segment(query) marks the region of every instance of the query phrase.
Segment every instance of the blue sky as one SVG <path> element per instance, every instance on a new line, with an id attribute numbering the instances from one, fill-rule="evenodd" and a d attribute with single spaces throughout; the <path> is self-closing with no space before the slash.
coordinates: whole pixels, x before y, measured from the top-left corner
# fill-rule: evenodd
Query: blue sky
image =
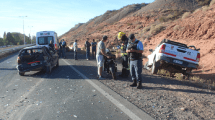
<path id="1" fill-rule="evenodd" d="M 0 37 L 4 36 L 3 35 L 4 31 L 9 32 L 18 32 L 23 33 L 23 17 L 18 16 L 28 16 L 24 18 L 24 30 L 27 35 L 31 32 L 31 35 L 36 35 L 36 32 L 41 31 L 45 31 L 49 30 L 57 32 L 59 36 L 63 34 L 79 23 L 84 23 L 91 19 L 104 13 L 108 10 L 117 10 L 121 8 L 130 4 L 139 3 L 150 3 L 155 0 L 125 0 L 121 1 L 111 0 L 106 1 L 98 0 L 80 0 L 82 1 L 74 0 L 33 0 L 35 1 L 27 0 L 5 0 L 1 1 L 0 8 Z"/>

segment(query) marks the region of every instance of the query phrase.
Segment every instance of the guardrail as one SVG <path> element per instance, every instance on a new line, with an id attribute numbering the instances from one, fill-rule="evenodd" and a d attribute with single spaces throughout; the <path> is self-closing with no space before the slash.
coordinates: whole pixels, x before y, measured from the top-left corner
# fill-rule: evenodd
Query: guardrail
<path id="1" fill-rule="evenodd" d="M 13 53 L 17 52 L 23 48 L 35 45 L 36 44 L 29 44 L 27 45 L 22 45 L 17 47 L 5 49 L 4 50 L 0 50 L 0 59 L 9 55 Z"/>

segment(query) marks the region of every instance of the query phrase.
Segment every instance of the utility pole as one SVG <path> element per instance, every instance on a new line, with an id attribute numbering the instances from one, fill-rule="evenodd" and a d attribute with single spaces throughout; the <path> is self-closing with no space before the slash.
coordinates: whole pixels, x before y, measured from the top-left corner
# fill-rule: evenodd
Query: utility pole
<path id="1" fill-rule="evenodd" d="M 23 29 L 24 41 L 24 46 L 25 44 L 25 39 L 24 26 L 24 18 L 28 16 L 18 16 L 23 18 Z"/>
<path id="2" fill-rule="evenodd" d="M 30 37 L 31 35 L 31 28 L 34 26 L 27 26 L 30 27 Z M 32 43 L 32 38 L 30 38 L 31 40 L 31 45 Z"/>

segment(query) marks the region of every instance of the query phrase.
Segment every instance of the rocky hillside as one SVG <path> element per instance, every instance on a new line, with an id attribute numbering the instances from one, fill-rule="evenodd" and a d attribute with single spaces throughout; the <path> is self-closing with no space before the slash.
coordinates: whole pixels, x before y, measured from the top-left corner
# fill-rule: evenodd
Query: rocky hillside
<path id="1" fill-rule="evenodd" d="M 214 68 L 215 66 L 215 62 L 212 60 L 214 56 L 214 47 L 215 41 L 214 28 L 215 6 L 211 5 L 210 7 L 206 6 L 200 6 L 210 3 L 210 1 L 205 2 L 204 0 L 156 0 L 152 3 L 148 4 L 135 4 L 124 7 L 119 10 L 109 11 L 100 16 L 98 16 L 90 20 L 86 23 L 77 25 L 69 31 L 60 37 L 60 39 L 65 39 L 68 43 L 72 43 L 76 38 L 79 42 L 79 47 L 82 48 L 84 41 L 88 38 L 97 40 L 102 38 L 103 35 L 108 35 L 110 41 L 114 42 L 119 31 L 124 31 L 128 35 L 134 33 L 136 37 L 144 43 L 145 51 L 144 53 L 146 57 L 149 53 L 148 49 L 154 49 L 157 44 L 164 38 L 166 38 L 177 41 L 185 43 L 189 45 L 194 45 L 198 48 L 200 48 L 201 56 L 200 65 L 200 69 L 195 73 L 204 76 L 212 76 L 215 72 Z M 148 60 L 144 59 L 144 63 Z"/>

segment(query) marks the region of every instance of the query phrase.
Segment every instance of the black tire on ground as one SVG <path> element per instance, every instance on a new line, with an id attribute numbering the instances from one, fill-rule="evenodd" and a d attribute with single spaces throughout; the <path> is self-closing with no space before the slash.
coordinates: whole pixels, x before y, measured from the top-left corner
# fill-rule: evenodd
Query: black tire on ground
<path id="1" fill-rule="evenodd" d="M 153 62 L 152 69 L 151 70 L 152 74 L 157 74 L 159 65 L 159 63 L 154 60 Z"/>
<path id="2" fill-rule="evenodd" d="M 46 73 L 49 74 L 51 73 L 51 66 L 46 66 Z"/>
<path id="3" fill-rule="evenodd" d="M 56 67 L 59 67 L 59 58 L 56 65 Z"/>
<path id="4" fill-rule="evenodd" d="M 19 72 L 19 74 L 20 76 L 24 76 L 25 72 Z"/>

